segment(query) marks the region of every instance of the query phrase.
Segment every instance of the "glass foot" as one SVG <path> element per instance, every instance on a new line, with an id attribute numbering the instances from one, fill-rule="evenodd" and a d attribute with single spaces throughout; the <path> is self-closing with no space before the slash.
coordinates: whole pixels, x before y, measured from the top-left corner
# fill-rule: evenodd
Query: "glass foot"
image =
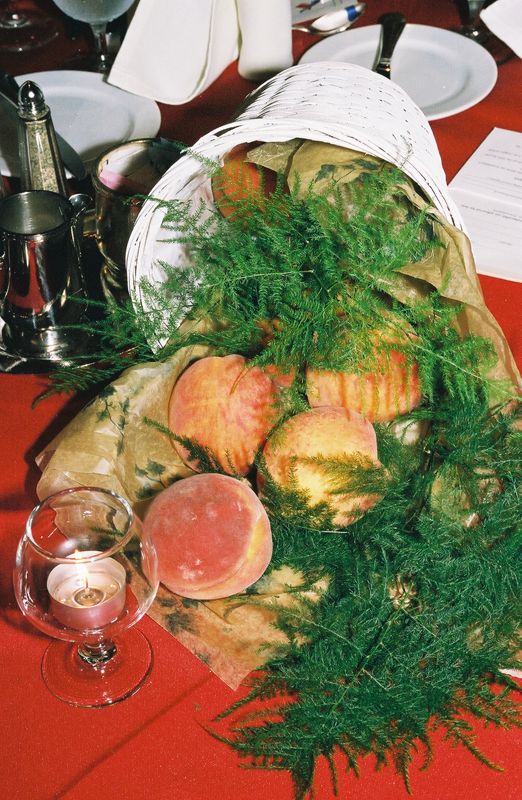
<path id="1" fill-rule="evenodd" d="M 20 12 L 6 12 L 0 16 L 0 46 L 5 52 L 20 53 L 48 44 L 59 35 L 59 30 L 55 20 L 50 17 L 36 11 L 28 11 L 20 10 Z"/>
<path id="2" fill-rule="evenodd" d="M 93 646 L 56 640 L 51 643 L 44 654 L 42 662 L 42 676 L 51 693 L 59 699 L 70 704 L 83 707 L 99 707 L 116 703 L 134 694 L 142 685 L 150 672 L 152 665 L 152 651 L 149 641 L 141 632 L 135 629 L 130 630 L 108 642 Z"/>
<path id="3" fill-rule="evenodd" d="M 471 26 L 455 29 L 456 32 L 469 38 L 481 45 L 491 54 L 497 65 L 502 65 L 516 54 L 506 44 L 489 31 L 482 23 L 477 26 Z"/>
<path id="4" fill-rule="evenodd" d="M 112 58 L 101 63 L 97 54 L 93 51 L 83 52 L 83 51 L 75 54 L 68 59 L 68 68 L 71 68 L 91 72 L 97 72 L 105 76 L 109 73 L 113 63 L 113 59 Z"/>

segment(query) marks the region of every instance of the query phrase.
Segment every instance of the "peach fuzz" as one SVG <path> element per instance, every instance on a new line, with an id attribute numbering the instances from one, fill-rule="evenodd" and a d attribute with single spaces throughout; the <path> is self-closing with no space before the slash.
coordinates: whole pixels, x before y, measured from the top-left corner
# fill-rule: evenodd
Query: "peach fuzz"
<path id="1" fill-rule="evenodd" d="M 363 371 L 350 373 L 313 369 L 308 368 L 306 374 L 307 397 L 311 407 L 337 406 L 356 411 L 372 422 L 386 422 L 406 413 L 419 405 L 422 399 L 417 362 L 410 362 L 406 355 L 398 350 L 391 349 L 377 358 L 377 370 L 373 372 Z"/>
<path id="2" fill-rule="evenodd" d="M 263 445 L 269 432 L 278 419 L 276 387 L 268 375 L 259 367 L 250 367 L 241 355 L 230 355 L 224 357 L 210 356 L 199 360 L 190 365 L 177 381 L 172 392 L 169 405 L 169 428 L 175 435 L 189 439 L 211 450 L 224 471 L 246 476 L 252 466 L 258 449 Z M 178 443 L 174 442 L 176 450 L 187 465 L 197 470 L 197 464 L 191 461 L 187 450 Z"/>
<path id="3" fill-rule="evenodd" d="M 151 536 L 157 550 L 160 581 L 173 592 L 185 597 L 204 600 L 218 599 L 242 592 L 261 577 L 270 562 L 272 551 L 272 538 L 269 520 L 261 501 L 247 483 L 225 475 L 205 473 L 180 480 L 158 494 L 151 504 L 144 521 L 144 528 Z"/>
<path id="4" fill-rule="evenodd" d="M 347 493 L 342 494 L 332 493 L 328 471 L 319 464 L 308 462 L 303 459 L 318 457 L 343 460 L 347 457 L 366 458 L 376 466 L 380 466 L 377 456 L 377 447 L 375 431 L 371 423 L 357 412 L 337 407 L 322 407 L 300 413 L 286 420 L 266 444 L 263 453 L 268 473 L 275 482 L 285 488 L 296 488 L 307 493 L 310 505 L 326 502 L 334 513 L 334 525 L 341 527 L 350 525 L 363 513 L 377 503 L 380 497 L 376 495 Z"/>

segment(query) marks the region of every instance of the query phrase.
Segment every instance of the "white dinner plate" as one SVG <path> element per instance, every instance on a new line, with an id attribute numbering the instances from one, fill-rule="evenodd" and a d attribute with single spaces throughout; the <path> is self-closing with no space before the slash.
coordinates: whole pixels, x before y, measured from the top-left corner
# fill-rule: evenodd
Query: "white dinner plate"
<path id="1" fill-rule="evenodd" d="M 392 79 L 403 88 L 423 111 L 430 121 L 455 114 L 473 106 L 485 97 L 494 87 L 497 77 L 497 67 L 493 58 L 483 47 L 472 40 L 454 32 L 434 27 L 408 23 L 399 41 L 392 59 Z M 369 68 L 373 67 L 381 32 L 381 25 L 370 25 L 349 30 L 323 39 L 306 51 L 299 62 L 338 61 L 352 63 Z"/>
<path id="2" fill-rule="evenodd" d="M 161 119 L 159 108 L 153 100 L 129 93 L 104 82 L 103 77 L 100 73 L 76 71 L 46 71 L 18 76 L 17 81 L 21 84 L 26 80 L 33 80 L 39 85 L 51 110 L 54 127 L 78 153 L 87 165 L 102 152 L 113 144 L 118 144 L 132 139 L 154 137 L 159 130 Z M 0 171 L 6 175 L 17 175 L 19 171 L 17 149 L 16 121 L 3 114 L 0 120 Z"/>

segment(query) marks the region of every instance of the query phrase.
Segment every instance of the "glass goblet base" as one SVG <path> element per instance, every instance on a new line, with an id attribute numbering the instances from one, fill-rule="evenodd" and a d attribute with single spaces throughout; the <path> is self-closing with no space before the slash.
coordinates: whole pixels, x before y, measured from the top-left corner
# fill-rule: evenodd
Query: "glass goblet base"
<path id="1" fill-rule="evenodd" d="M 144 682 L 152 668 L 152 650 L 148 640 L 139 630 L 131 629 L 111 640 L 96 646 L 54 640 L 45 651 L 42 662 L 42 676 L 48 688 L 55 697 L 72 705 L 84 707 L 99 707 L 116 703 L 134 694 Z"/>
<path id="2" fill-rule="evenodd" d="M 99 55 L 93 51 L 83 51 L 79 51 L 68 59 L 68 68 L 76 69 L 89 72 L 99 73 L 103 75 L 108 75 L 112 67 L 114 60 L 112 56 L 100 59 Z"/>
<path id="3" fill-rule="evenodd" d="M 506 44 L 489 31 L 489 29 L 484 25 L 480 23 L 476 26 L 465 26 L 454 31 L 469 38 L 476 42 L 485 48 L 492 56 L 497 64 L 500 65 L 512 58 L 515 54 Z"/>
<path id="4" fill-rule="evenodd" d="M 35 10 L 27 11 L 22 10 L 18 13 L 6 11 L 0 15 L 0 46 L 5 52 L 20 53 L 47 45 L 58 36 L 59 30 L 56 22 L 53 18 Z"/>

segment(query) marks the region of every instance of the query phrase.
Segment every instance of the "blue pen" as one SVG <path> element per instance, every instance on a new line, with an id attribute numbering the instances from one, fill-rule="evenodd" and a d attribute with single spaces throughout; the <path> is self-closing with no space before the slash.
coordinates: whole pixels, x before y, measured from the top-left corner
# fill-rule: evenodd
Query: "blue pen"
<path id="1" fill-rule="evenodd" d="M 366 3 L 357 3 L 323 15 L 312 22 L 309 28 L 322 32 L 327 32 L 344 25 L 348 27 L 362 15 L 366 8 Z"/>

